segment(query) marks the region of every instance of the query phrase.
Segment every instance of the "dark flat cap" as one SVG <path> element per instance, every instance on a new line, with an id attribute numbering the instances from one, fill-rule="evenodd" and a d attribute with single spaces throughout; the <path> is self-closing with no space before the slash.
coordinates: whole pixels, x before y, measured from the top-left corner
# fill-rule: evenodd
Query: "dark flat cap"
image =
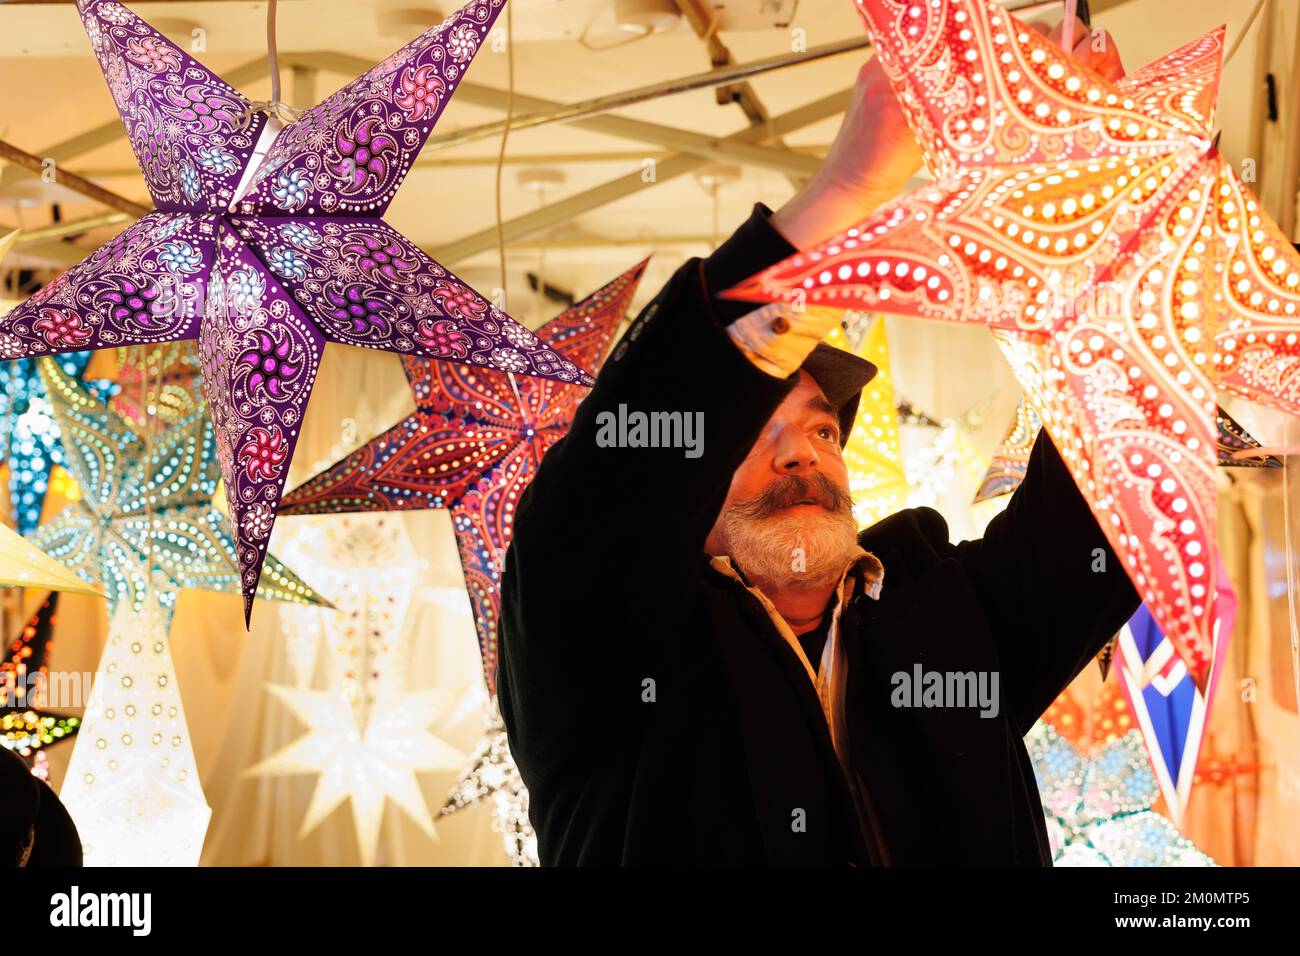
<path id="1" fill-rule="evenodd" d="M 862 389 L 876 376 L 878 369 L 873 363 L 861 357 L 820 342 L 802 363 L 801 368 L 809 373 L 816 382 L 831 405 L 838 410 L 841 448 L 846 445 L 857 413 Z"/>

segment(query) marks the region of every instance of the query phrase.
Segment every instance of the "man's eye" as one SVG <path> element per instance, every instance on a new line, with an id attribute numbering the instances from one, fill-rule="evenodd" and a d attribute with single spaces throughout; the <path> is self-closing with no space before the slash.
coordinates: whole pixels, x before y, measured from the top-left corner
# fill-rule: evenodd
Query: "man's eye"
<path id="1" fill-rule="evenodd" d="M 821 426 L 817 431 L 818 436 L 828 441 L 836 441 L 838 438 L 837 430 L 831 426 Z"/>

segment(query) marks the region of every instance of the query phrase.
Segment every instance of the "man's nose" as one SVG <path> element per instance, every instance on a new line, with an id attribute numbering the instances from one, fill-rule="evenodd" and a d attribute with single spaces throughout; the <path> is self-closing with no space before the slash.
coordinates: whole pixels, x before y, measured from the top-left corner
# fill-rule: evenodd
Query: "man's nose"
<path id="1" fill-rule="evenodd" d="M 799 429 L 786 429 L 778 437 L 774 458 L 774 465 L 777 471 L 784 474 L 801 474 L 815 469 L 820 461 L 813 444 Z"/>

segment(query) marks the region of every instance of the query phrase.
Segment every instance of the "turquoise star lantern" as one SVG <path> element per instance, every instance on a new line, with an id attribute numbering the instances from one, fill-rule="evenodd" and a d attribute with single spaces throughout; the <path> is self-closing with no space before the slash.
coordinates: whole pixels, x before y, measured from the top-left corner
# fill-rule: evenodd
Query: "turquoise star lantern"
<path id="1" fill-rule="evenodd" d="M 220 474 L 214 432 L 205 404 L 199 401 L 195 412 L 152 438 L 122 417 L 49 356 L 36 361 L 62 434 L 68 469 L 81 487 L 81 498 L 37 530 L 30 540 L 89 582 L 103 585 L 111 615 L 119 603 L 129 601 L 138 612 L 151 586 L 169 623 L 180 589 L 192 588 L 240 594 L 235 547 L 227 532 L 227 519 L 212 503 Z M 275 558 L 269 558 L 256 595 L 267 599 L 328 606 L 328 602 Z M 271 522 L 269 506 L 265 516 L 253 508 L 242 520 Z"/>

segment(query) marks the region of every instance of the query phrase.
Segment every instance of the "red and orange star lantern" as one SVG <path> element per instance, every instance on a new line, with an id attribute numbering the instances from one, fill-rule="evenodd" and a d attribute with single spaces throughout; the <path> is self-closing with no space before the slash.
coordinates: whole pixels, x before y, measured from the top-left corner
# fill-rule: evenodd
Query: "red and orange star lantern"
<path id="1" fill-rule="evenodd" d="M 880 58 L 937 181 L 888 204 L 848 231 L 770 268 L 728 293 L 732 298 L 838 306 L 989 325 L 1136 587 L 1203 690 L 1220 621 L 1215 553 L 1215 401 L 1217 388 L 1300 415 L 1300 258 L 1217 151 L 1212 126 L 1224 51 L 1222 27 L 1117 82 L 1107 81 L 989 0 L 857 0 Z"/>
<path id="2" fill-rule="evenodd" d="M 415 398 L 416 412 L 283 497 L 281 515 L 450 509 L 490 693 L 495 694 L 500 585 L 504 555 L 512 538 L 515 507 L 546 452 L 569 431 L 577 407 L 589 390 L 576 384 L 512 376 L 503 372 L 405 356 L 402 361 Z M 598 369 L 649 262 L 644 260 L 542 326 L 535 334 L 548 347 L 586 368 Z"/>

